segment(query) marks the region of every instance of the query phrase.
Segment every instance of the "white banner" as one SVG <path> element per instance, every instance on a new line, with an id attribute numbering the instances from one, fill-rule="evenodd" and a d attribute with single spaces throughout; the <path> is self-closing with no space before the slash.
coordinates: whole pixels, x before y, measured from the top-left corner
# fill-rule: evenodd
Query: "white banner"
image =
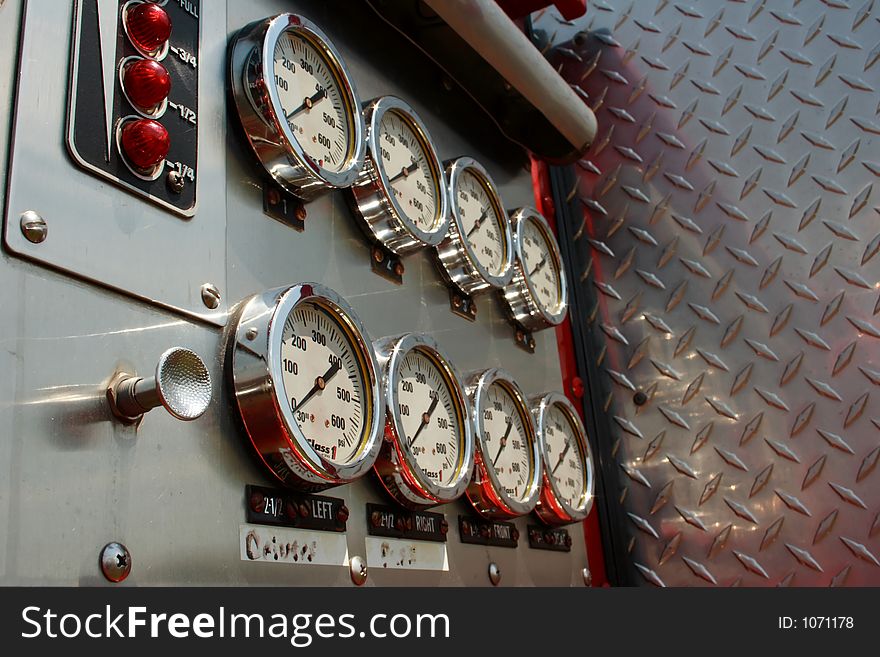
<path id="1" fill-rule="evenodd" d="M 242 561 L 255 561 L 307 565 L 332 565 L 343 566 L 349 563 L 346 534 L 342 533 L 302 530 L 292 528 L 242 524 L 240 528 L 240 553 Z"/>
<path id="2" fill-rule="evenodd" d="M 449 571 L 446 543 L 367 536 L 366 541 L 366 559 L 368 567 L 376 569 L 382 568 Z"/>

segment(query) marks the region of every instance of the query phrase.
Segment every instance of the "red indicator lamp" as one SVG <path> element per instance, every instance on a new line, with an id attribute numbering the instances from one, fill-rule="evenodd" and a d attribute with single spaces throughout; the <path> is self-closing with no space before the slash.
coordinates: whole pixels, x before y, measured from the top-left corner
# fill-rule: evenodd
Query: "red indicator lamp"
<path id="1" fill-rule="evenodd" d="M 151 2 L 141 2 L 130 7 L 125 14 L 125 22 L 128 35 L 134 46 L 146 55 L 156 55 L 160 52 L 170 36 L 172 28 L 170 18 L 164 9 L 158 5 Z"/>
<path id="2" fill-rule="evenodd" d="M 132 166 L 144 172 L 148 173 L 164 161 L 170 147 L 170 137 L 165 127 L 159 122 L 149 119 L 135 119 L 127 121 L 121 128 L 120 145 L 123 154 Z"/>
<path id="3" fill-rule="evenodd" d="M 162 64 L 150 59 L 137 59 L 125 65 L 122 76 L 125 92 L 132 104 L 145 112 L 152 110 L 162 103 L 168 96 L 171 86 L 171 79 L 169 73 Z"/>

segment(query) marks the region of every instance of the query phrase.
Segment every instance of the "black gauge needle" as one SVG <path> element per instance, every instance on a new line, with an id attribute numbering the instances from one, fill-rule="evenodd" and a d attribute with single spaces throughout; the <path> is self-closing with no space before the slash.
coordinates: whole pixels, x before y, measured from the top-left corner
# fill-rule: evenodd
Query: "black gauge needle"
<path id="1" fill-rule="evenodd" d="M 569 450 L 571 443 L 570 441 L 566 441 L 566 445 L 564 449 L 560 455 L 558 460 L 551 472 L 551 475 L 555 475 L 556 471 L 563 461 L 566 455 Z"/>
<path id="2" fill-rule="evenodd" d="M 310 97 L 307 97 L 301 105 L 290 112 L 286 116 L 286 120 L 290 120 L 297 114 L 306 109 L 310 109 L 322 99 L 326 97 L 326 89 L 321 89 Z"/>
<path id="3" fill-rule="evenodd" d="M 512 419 L 508 418 L 507 424 L 507 428 L 505 432 L 500 441 L 500 445 L 498 450 L 492 462 L 494 466 L 495 465 L 503 450 L 507 443 L 507 439 L 511 431 L 512 427 Z"/>
<path id="4" fill-rule="evenodd" d="M 545 255 L 541 260 L 536 266 L 529 274 L 530 278 L 534 276 L 546 263 L 547 259 Z"/>
<path id="5" fill-rule="evenodd" d="M 294 413 L 300 409 L 305 403 L 319 391 L 324 389 L 329 381 L 340 370 L 340 363 L 337 361 L 329 367 L 327 371 L 323 375 L 316 378 L 314 386 L 296 406 L 293 410 Z"/>
<path id="6" fill-rule="evenodd" d="M 480 227 L 487 217 L 489 212 L 489 208 L 486 208 L 480 216 L 476 221 L 471 229 L 467 232 L 466 236 L 469 237 Z"/>
<path id="7" fill-rule="evenodd" d="M 414 160 L 411 165 L 402 169 L 401 171 L 389 179 L 389 184 L 392 184 L 402 177 L 406 177 L 407 176 L 418 168 L 418 163 Z"/>
<path id="8" fill-rule="evenodd" d="M 431 416 L 437 405 L 440 396 L 436 396 L 432 401 L 427 411 L 421 416 L 421 423 L 416 432 L 413 436 L 409 443 L 409 447 L 411 448 L 422 431 L 430 422 Z"/>

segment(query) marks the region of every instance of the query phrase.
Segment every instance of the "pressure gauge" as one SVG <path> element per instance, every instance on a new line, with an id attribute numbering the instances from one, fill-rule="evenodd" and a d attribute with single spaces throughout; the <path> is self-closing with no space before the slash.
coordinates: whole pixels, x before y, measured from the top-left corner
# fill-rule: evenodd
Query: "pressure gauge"
<path id="1" fill-rule="evenodd" d="M 468 388 L 474 416 L 475 440 L 475 474 L 466 494 L 478 512 L 489 518 L 502 519 L 526 514 L 533 510 L 539 498 L 542 472 L 541 454 L 532 417 L 522 390 L 509 374 L 500 369 L 490 369 L 472 376 Z"/>
<path id="2" fill-rule="evenodd" d="M 426 127 L 411 107 L 400 99 L 392 96 L 385 96 L 367 103 L 364 112 L 367 129 L 367 152 L 363 170 L 350 190 L 355 210 L 369 235 L 395 254 L 402 255 L 426 246 L 436 246 L 446 235 L 448 222 L 445 175 Z"/>
<path id="3" fill-rule="evenodd" d="M 556 391 L 534 399 L 532 408 L 542 453 L 544 467 L 542 491 L 536 509 L 537 515 L 547 524 L 566 524 L 584 519 L 592 507 L 594 496 L 594 473 L 593 460 L 585 429 L 573 405 L 565 396 Z"/>
<path id="4" fill-rule="evenodd" d="M 239 307 L 232 330 L 228 358 L 235 401 L 245 430 L 259 456 L 275 477 L 286 485 L 307 490 L 318 490 L 354 480 L 370 470 L 381 447 L 381 423 L 384 400 L 369 336 L 349 305 L 333 291 L 316 283 L 302 283 L 291 287 L 274 289 L 245 300 Z"/>
<path id="5" fill-rule="evenodd" d="M 317 26 L 299 15 L 282 14 L 250 24 L 237 34 L 232 43 L 230 63 L 232 95 L 246 135 L 255 153 L 274 181 L 289 192 L 308 201 L 329 188 L 345 188 L 353 183 L 364 162 L 364 124 L 356 88 L 339 53 Z"/>
<path id="6" fill-rule="evenodd" d="M 466 395 L 457 371 L 435 341 L 425 334 L 412 334 L 382 339 L 374 343 L 382 372 L 387 404 L 385 442 L 374 468 L 387 491 L 401 504 L 410 508 L 422 508 L 453 501 L 463 494 L 470 480 L 473 464 L 473 437 Z"/>
<path id="7" fill-rule="evenodd" d="M 488 288 L 503 288 L 512 278 L 513 246 L 510 226 L 496 187 L 486 170 L 472 158 L 461 157 L 448 164 L 447 169 L 450 210 L 450 225 L 445 239 L 437 246 L 436 251 L 442 270 L 450 281 L 464 293 L 470 295 Z"/>
<path id="8" fill-rule="evenodd" d="M 543 216 L 531 208 L 521 208 L 511 214 L 515 254 L 513 279 L 503 288 L 503 297 L 516 321 L 528 330 L 538 330 L 562 323 L 567 313 L 568 305 L 566 280 L 560 251 L 553 233 Z"/>

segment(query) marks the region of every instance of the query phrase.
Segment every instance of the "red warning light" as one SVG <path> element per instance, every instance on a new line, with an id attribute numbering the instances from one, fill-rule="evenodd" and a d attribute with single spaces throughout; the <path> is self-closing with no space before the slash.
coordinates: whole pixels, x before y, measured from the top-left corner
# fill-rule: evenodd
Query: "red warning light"
<path id="1" fill-rule="evenodd" d="M 131 6 L 125 15 L 127 32 L 132 43 L 142 52 L 149 55 L 157 55 L 168 40 L 172 29 L 170 18 L 163 8 L 151 2 L 143 2 Z"/>
<path id="2" fill-rule="evenodd" d="M 120 144 L 124 155 L 135 168 L 145 171 L 149 171 L 161 163 L 166 157 L 170 147 L 170 137 L 165 127 L 157 121 L 148 119 L 129 120 L 121 129 Z"/>
<path id="3" fill-rule="evenodd" d="M 150 59 L 137 59 L 126 65 L 123 74 L 123 84 L 128 97 L 134 105 L 145 111 L 153 109 L 166 99 L 171 87 L 171 79 L 169 73 L 162 64 Z"/>

